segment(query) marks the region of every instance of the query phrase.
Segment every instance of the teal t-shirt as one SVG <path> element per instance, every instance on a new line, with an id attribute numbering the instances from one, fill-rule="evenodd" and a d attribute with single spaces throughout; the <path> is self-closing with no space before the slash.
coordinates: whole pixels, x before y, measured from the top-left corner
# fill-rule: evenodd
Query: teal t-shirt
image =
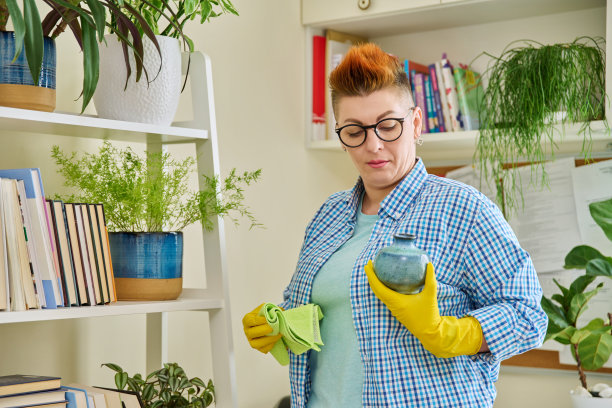
<path id="1" fill-rule="evenodd" d="M 369 240 L 378 215 L 362 215 L 360 204 L 357 214 L 356 224 L 353 236 L 338 249 L 319 270 L 313 282 L 311 301 L 321 307 L 324 317 L 319 324 L 323 345 L 320 352 L 311 351 L 309 361 L 311 376 L 311 393 L 307 404 L 308 408 L 349 407 L 357 407 L 362 405 L 362 391 L 364 378 L 362 361 L 359 351 L 357 337 L 352 317 L 349 288 L 352 270 L 358 256 Z"/>

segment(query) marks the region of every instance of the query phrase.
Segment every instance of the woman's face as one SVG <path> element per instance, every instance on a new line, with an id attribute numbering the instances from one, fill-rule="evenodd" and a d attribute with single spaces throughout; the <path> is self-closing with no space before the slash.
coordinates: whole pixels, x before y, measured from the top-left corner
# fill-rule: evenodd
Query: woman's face
<path id="1" fill-rule="evenodd" d="M 366 138 L 364 143 L 357 147 L 345 147 L 359 173 L 367 190 L 375 189 L 391 191 L 413 167 L 416 158 L 415 143 L 420 134 L 422 113 L 418 107 L 411 111 L 411 104 L 408 98 L 395 88 L 386 88 L 364 96 L 344 96 L 338 102 L 336 116 L 338 128 L 351 124 L 356 124 L 364 126 L 372 125 L 386 118 L 405 118 L 403 125 L 403 130 L 399 138 L 391 142 L 384 141 L 377 137 L 373 129 L 368 129 Z"/>

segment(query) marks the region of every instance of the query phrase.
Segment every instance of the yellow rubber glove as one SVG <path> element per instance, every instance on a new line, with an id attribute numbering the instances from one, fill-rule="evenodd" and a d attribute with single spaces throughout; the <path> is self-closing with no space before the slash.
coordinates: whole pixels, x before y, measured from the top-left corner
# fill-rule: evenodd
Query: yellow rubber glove
<path id="1" fill-rule="evenodd" d="M 413 335 L 419 339 L 424 347 L 437 357 L 446 358 L 462 355 L 475 355 L 480 349 L 484 338 L 479 321 L 470 315 L 459 319 L 452 316 L 440 316 L 437 299 L 437 288 L 434 267 L 430 262 L 427 266 L 426 278 L 423 290 L 418 294 L 406 295 L 395 292 L 383 284 L 376 275 L 371 261 L 364 267 L 371 288 L 374 293 L 388 308 L 394 317 L 406 327 Z"/>
<path id="2" fill-rule="evenodd" d="M 267 323 L 265 316 L 259 316 L 259 311 L 263 305 L 263 303 L 245 315 L 242 320 L 244 331 L 248 341 L 251 347 L 265 354 L 269 352 L 273 348 L 277 341 L 281 338 L 280 334 L 273 336 L 268 336 L 273 330 L 271 326 Z"/>

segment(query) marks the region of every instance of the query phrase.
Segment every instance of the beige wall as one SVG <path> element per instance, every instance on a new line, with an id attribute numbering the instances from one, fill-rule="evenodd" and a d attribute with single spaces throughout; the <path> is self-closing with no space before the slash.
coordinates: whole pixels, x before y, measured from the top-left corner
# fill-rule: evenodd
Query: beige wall
<path id="1" fill-rule="evenodd" d="M 244 339 L 240 322 L 242 315 L 264 301 L 278 302 L 293 270 L 306 223 L 320 203 L 332 192 L 351 186 L 356 175 L 348 159 L 339 152 L 308 151 L 304 147 L 304 40 L 298 0 L 235 0 L 241 17 L 224 16 L 204 26 L 191 26 L 190 31 L 198 48 L 212 57 L 221 165 L 224 173 L 235 167 L 241 170 L 263 169 L 262 181 L 247 191 L 248 204 L 267 229 L 248 230 L 247 226 L 226 225 L 227 245 L 239 403 L 242 408 L 271 407 L 282 396 L 288 393 L 287 369 L 279 366 L 272 358 L 251 350 Z M 0 326 L 0 374 L 20 372 L 61 375 L 67 380 L 99 385 L 112 385 L 112 377 L 109 371 L 99 367 L 100 363 L 114 361 L 132 372 L 144 370 L 145 356 L 143 348 L 145 320 L 141 315 Z M 565 392 L 577 382 L 574 374 L 535 370 L 503 370 L 498 385 L 499 397 L 495 407 L 570 406 Z M 42 167 L 47 192 L 59 191 L 61 183 L 49 158 L 49 147 L 56 142 L 69 149 L 92 149 L 96 142 L 58 137 L 2 133 L 5 145 L 11 144 L 14 148 L 0 150 L 0 162 L 3 167 L 32 166 Z M 180 362 L 190 375 L 206 378 L 211 375 L 207 325 L 205 313 L 174 313 L 170 321 L 171 337 L 170 360 Z M 79 105 L 72 100 L 80 93 L 80 60 L 73 40 L 68 32 L 60 38 L 58 110 L 77 110 Z M 202 258 L 197 228 L 190 228 L 186 235 L 185 273 L 187 286 L 203 285 L 201 270 Z M 426 61 L 438 58 L 438 51 L 419 54 Z M 401 38 L 388 38 L 389 46 L 401 42 Z M 182 109 L 189 112 L 189 105 L 182 103 Z M 472 51 L 480 47 L 469 45 Z"/>

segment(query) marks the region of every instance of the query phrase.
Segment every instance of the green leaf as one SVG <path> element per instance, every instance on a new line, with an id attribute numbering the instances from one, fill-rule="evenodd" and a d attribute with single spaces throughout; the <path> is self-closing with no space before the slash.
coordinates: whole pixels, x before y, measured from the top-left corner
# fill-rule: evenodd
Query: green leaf
<path id="1" fill-rule="evenodd" d="M 104 37 L 104 33 L 106 17 L 105 8 L 99 0 L 85 0 L 92 14 L 97 30 L 99 41 L 102 42 Z"/>
<path id="2" fill-rule="evenodd" d="M 186 16 L 189 16 L 193 14 L 198 6 L 198 0 L 184 0 L 184 11 Z"/>
<path id="3" fill-rule="evenodd" d="M 612 263 L 605 259 L 593 259 L 587 263 L 586 270 L 586 274 L 593 277 L 597 276 L 601 276 L 612 277 Z"/>
<path id="4" fill-rule="evenodd" d="M 200 15 L 201 17 L 200 22 L 201 24 L 205 23 L 208 19 L 212 11 L 212 6 L 210 2 L 211 1 L 204 0 L 199 4 L 201 4 Z"/>
<path id="5" fill-rule="evenodd" d="M 571 325 L 574 325 L 577 319 L 587 308 L 587 304 L 590 299 L 597 294 L 597 293 L 604 284 L 600 284 L 593 290 L 585 293 L 581 293 L 577 294 L 571 299 L 570 306 L 567 317 Z"/>
<path id="6" fill-rule="evenodd" d="M 554 323 L 558 328 L 563 329 L 570 325 L 570 324 L 566 318 L 564 311 L 550 300 L 546 297 L 542 297 L 541 304 L 542 308 L 546 313 L 550 321 Z"/>
<path id="7" fill-rule="evenodd" d="M 612 242 L 612 199 L 596 202 L 589 204 L 589 208 L 591 215 L 595 221 L 602 229 L 607 238 Z"/>
<path id="8" fill-rule="evenodd" d="M 574 295 L 579 293 L 583 293 L 586 288 L 591 283 L 592 283 L 595 278 L 594 276 L 581 275 L 574 280 L 570 286 L 569 291 L 570 295 Z"/>
<path id="9" fill-rule="evenodd" d="M 586 268 L 586 265 L 590 260 L 600 258 L 606 258 L 597 250 L 587 245 L 581 245 L 575 247 L 566 255 L 564 269 L 582 269 Z"/>
<path id="10" fill-rule="evenodd" d="M 578 352 L 583 367 L 588 370 L 596 370 L 602 367 L 608 360 L 612 352 L 612 336 L 608 333 L 595 333 L 582 340 L 578 346 Z"/>
<path id="11" fill-rule="evenodd" d="M 128 373 L 124 372 L 117 372 L 115 375 L 115 383 L 118 389 L 122 390 L 123 389 L 124 389 L 127 384 L 128 378 Z"/>
<path id="12" fill-rule="evenodd" d="M 553 326 L 549 325 L 549 329 L 547 329 L 547 333 L 545 339 L 546 340 L 554 340 L 560 343 L 565 344 L 570 344 L 571 339 L 576 331 L 576 328 L 572 326 L 568 326 L 560 330 L 559 330 Z"/>
<path id="13" fill-rule="evenodd" d="M 605 327 L 603 319 L 597 318 L 592 320 L 584 327 L 575 331 L 572 336 L 570 340 L 572 344 L 579 344 L 583 340 L 590 335 L 596 330 L 600 329 L 603 327 Z"/>
<path id="14" fill-rule="evenodd" d="M 117 364 L 111 363 L 105 363 L 100 366 L 105 366 L 116 372 L 123 372 L 123 369 L 119 366 Z"/>
<path id="15" fill-rule="evenodd" d="M 34 85 L 38 85 L 43 58 L 44 49 L 44 45 L 42 29 L 42 24 L 35 0 L 24 0 L 24 18 L 26 26 L 25 37 L 24 39 L 26 55 L 31 74 L 33 79 Z"/>
<path id="16" fill-rule="evenodd" d="M 85 18 L 81 16 L 81 22 L 83 46 L 83 64 L 84 68 L 83 91 L 83 99 L 81 113 L 83 113 L 94 94 L 98 82 L 99 74 L 99 52 L 95 29 L 88 25 Z"/>
<path id="17" fill-rule="evenodd" d="M 156 395 L 154 385 L 150 383 L 144 386 L 142 393 L 143 398 L 148 401 L 152 400 L 155 395 Z"/>
<path id="18" fill-rule="evenodd" d="M 13 24 L 13 28 L 15 35 L 15 51 L 14 56 L 12 62 L 14 63 L 21 53 L 23 48 L 26 29 L 25 21 L 16 0 L 6 0 L 6 4 Z"/>

